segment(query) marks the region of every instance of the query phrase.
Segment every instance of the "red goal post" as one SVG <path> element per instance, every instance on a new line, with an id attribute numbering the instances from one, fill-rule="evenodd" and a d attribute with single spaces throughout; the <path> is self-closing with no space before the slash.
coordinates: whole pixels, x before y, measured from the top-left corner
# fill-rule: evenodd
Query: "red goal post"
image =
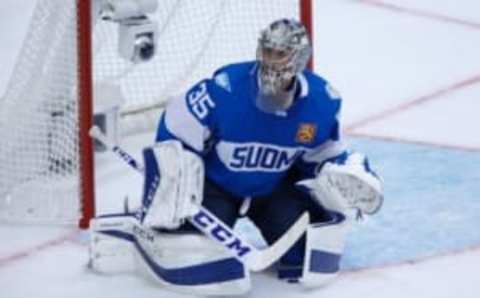
<path id="1" fill-rule="evenodd" d="M 79 227 L 85 229 L 89 227 L 89 220 L 95 216 L 95 198 L 94 167 L 94 149 L 93 142 L 88 133 L 93 124 L 93 68 L 92 63 L 93 59 L 92 36 L 92 9 L 91 1 L 77 0 L 77 27 L 78 33 L 77 37 L 78 49 L 78 68 L 79 86 L 78 90 L 79 106 L 78 120 L 79 124 L 79 153 L 80 157 L 79 170 L 81 177 L 80 191 L 81 207 L 81 216 L 79 220 Z"/>
<path id="2" fill-rule="evenodd" d="M 202 0 L 194 1 L 160 0 L 156 13 L 148 16 L 157 22 L 159 28 L 157 53 L 151 61 L 134 65 L 118 55 L 118 35 L 117 24 L 99 17 L 97 8 L 103 0 L 38 0 L 13 74 L 4 97 L 0 98 L 0 136 L 3 142 L 0 151 L 0 221 L 68 223 L 86 228 L 95 211 L 94 159 L 93 142 L 87 133 L 93 122 L 93 112 L 103 99 L 96 93 L 101 86 L 118 87 L 124 100 L 121 106 L 121 131 L 135 132 L 137 122 L 146 119 L 155 124 L 161 108 L 169 98 L 196 81 L 206 76 L 223 64 L 254 59 L 259 30 L 275 19 L 283 17 L 301 18 L 313 39 L 312 0 Z M 308 67 L 314 66 L 311 60 Z"/>

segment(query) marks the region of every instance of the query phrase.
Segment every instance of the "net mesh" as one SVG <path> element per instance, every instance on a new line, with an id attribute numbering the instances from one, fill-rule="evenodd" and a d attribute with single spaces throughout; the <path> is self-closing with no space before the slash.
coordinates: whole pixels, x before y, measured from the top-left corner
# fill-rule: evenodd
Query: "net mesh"
<path id="1" fill-rule="evenodd" d="M 81 210 L 78 135 L 77 65 L 76 0 L 38 0 L 24 44 L 5 95 L 0 101 L 0 135 L 2 142 L 0 149 L 0 219 L 62 222 L 77 222 Z M 155 111 L 151 120 L 147 115 L 149 110 L 163 106 L 169 98 L 196 81 L 210 75 L 215 69 L 224 64 L 254 59 L 259 30 L 275 19 L 282 17 L 296 17 L 300 14 L 298 1 L 286 0 L 161 0 L 156 13 L 149 16 L 159 24 L 159 36 L 156 56 L 147 63 L 134 64 L 121 58 L 118 53 L 118 27 L 114 22 L 100 19 L 94 21 L 93 52 L 93 78 L 96 85 L 106 83 L 119 86 L 125 100 L 121 108 L 124 118 L 135 115 L 123 129 L 133 132 L 140 127 L 150 127 L 156 124 L 159 113 Z M 148 123 L 135 124 L 147 118 Z M 95 105 L 103 99 L 95 98 Z"/>
<path id="2" fill-rule="evenodd" d="M 0 149 L 0 217 L 12 220 L 51 220 L 57 222 L 67 222 L 78 218 L 80 209 L 78 163 L 78 133 L 76 87 L 76 22 L 74 1 L 42 1 L 35 9 L 30 28 L 5 95 L 0 104 L 0 135 L 2 142 Z"/>

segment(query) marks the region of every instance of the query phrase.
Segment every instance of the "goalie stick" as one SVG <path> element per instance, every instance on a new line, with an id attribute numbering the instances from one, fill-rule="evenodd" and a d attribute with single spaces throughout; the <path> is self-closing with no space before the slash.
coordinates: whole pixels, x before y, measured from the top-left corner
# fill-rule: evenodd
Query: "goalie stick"
<path id="1" fill-rule="evenodd" d="M 235 232 L 207 209 L 200 205 L 198 212 L 187 220 L 208 237 L 221 245 L 229 251 L 250 270 L 256 272 L 264 270 L 285 254 L 290 247 L 301 237 L 306 230 L 309 224 L 309 216 L 308 212 L 303 213 L 284 235 L 274 243 L 266 248 L 260 249 L 251 244 Z M 144 173 L 144 168 L 134 157 L 117 145 L 112 144 L 97 126 L 93 126 L 89 132 L 90 136 L 94 138 L 101 143 L 131 167 L 143 175 Z"/>

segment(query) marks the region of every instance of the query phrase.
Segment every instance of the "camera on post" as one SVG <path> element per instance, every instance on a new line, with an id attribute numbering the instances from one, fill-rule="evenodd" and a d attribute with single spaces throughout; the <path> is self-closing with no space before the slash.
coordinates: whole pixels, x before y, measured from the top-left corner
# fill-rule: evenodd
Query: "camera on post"
<path id="1" fill-rule="evenodd" d="M 135 18 L 131 18 L 124 20 L 119 23 L 119 43 L 118 43 L 120 55 L 124 58 L 135 63 L 144 62 L 148 61 L 154 57 L 156 49 L 157 29 L 157 24 L 144 17 L 137 17 Z"/>
<path id="2" fill-rule="evenodd" d="M 158 6 L 157 0 L 105 0 L 102 6 L 101 12 L 103 20 L 109 20 L 118 23 L 118 50 L 121 57 L 134 63 L 147 62 L 155 56 L 158 31 L 157 23 L 149 19 L 147 14 L 155 12 Z"/>

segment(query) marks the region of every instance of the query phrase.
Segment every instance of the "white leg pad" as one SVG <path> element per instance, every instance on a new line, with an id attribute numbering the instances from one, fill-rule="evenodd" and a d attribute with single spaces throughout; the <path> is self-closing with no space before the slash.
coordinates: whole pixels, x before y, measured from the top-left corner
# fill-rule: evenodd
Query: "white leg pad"
<path id="1" fill-rule="evenodd" d="M 339 273 L 339 267 L 340 259 L 344 249 L 345 240 L 351 226 L 351 221 L 347 219 L 343 219 L 339 223 L 338 219 L 331 222 L 323 223 L 311 224 L 307 231 L 306 250 L 302 276 L 300 283 L 307 287 L 320 287 L 325 285 L 332 281 Z"/>
<path id="2" fill-rule="evenodd" d="M 128 272 L 141 272 L 154 282 L 170 290 L 191 294 L 214 295 L 240 295 L 249 291 L 251 286 L 249 271 L 224 248 L 202 234 L 184 234 L 162 233 L 151 230 L 141 225 L 134 216 L 124 215 L 126 216 L 112 216 L 96 218 L 91 221 L 90 259 L 89 264 L 92 269 L 98 273 L 109 274 Z"/>
<path id="3" fill-rule="evenodd" d="M 243 265 L 229 254 L 225 249 L 203 235 L 195 234 L 160 234 L 160 240 L 155 248 L 157 253 L 148 255 L 140 251 L 138 255 L 138 263 L 143 271 L 152 280 L 172 290 L 183 293 L 207 295 L 239 295 L 248 292 L 251 286 L 249 272 Z"/>
<path id="4" fill-rule="evenodd" d="M 96 218 L 91 221 L 90 226 L 89 259 L 89 267 L 97 273 L 106 274 L 113 274 L 129 272 L 134 272 L 136 269 L 135 248 L 132 242 L 126 239 L 120 237 L 114 236 L 114 233 L 123 233 L 131 235 L 133 226 L 136 220 L 131 216 L 114 216 L 116 217 Z"/>

